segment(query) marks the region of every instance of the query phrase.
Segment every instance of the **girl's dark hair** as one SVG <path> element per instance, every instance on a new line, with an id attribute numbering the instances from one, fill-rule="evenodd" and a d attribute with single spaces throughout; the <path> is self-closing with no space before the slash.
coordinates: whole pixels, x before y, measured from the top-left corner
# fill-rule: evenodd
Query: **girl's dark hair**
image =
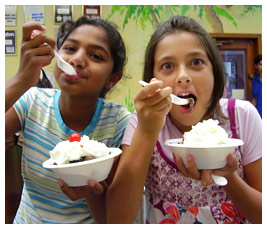
<path id="1" fill-rule="evenodd" d="M 146 50 L 145 57 L 145 61 L 143 77 L 145 81 L 149 82 L 153 76 L 154 60 L 155 51 L 158 43 L 166 36 L 181 31 L 186 31 L 195 34 L 199 39 L 201 43 L 206 51 L 213 68 L 214 82 L 214 87 L 213 91 L 210 105 L 205 115 L 204 116 L 213 114 L 214 110 L 220 115 L 223 116 L 219 106 L 219 101 L 223 94 L 225 85 L 225 69 L 223 61 L 214 41 L 205 29 L 197 22 L 193 19 L 188 17 L 182 16 L 174 16 L 167 21 L 160 25 L 153 34 L 150 40 Z"/>
<path id="2" fill-rule="evenodd" d="M 85 24 L 87 25 L 91 25 L 99 27 L 101 27 L 106 31 L 108 39 L 111 54 L 113 58 L 114 64 L 113 68 L 112 73 L 122 72 L 126 62 L 126 51 L 124 42 L 120 34 L 117 29 L 117 26 L 113 23 L 112 22 L 100 19 L 96 19 L 83 16 L 76 21 L 67 21 L 62 24 L 58 31 L 57 40 L 57 49 L 60 49 L 63 44 L 68 37 L 73 31 L 75 29 L 80 26 Z M 100 97 L 104 97 L 109 90 L 109 89 L 104 88 L 101 93 Z"/>

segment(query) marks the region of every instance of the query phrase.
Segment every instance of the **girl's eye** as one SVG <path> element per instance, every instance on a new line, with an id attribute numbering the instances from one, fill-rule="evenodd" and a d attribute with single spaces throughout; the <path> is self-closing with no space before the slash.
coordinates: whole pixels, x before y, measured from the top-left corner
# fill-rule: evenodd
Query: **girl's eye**
<path id="1" fill-rule="evenodd" d="M 192 65 L 195 66 L 200 66 L 204 64 L 204 62 L 200 59 L 195 59 L 192 61 Z"/>
<path id="2" fill-rule="evenodd" d="M 74 52 L 76 50 L 72 47 L 68 46 L 63 48 L 65 49 L 64 50 L 68 51 L 69 52 Z"/>
<path id="3" fill-rule="evenodd" d="M 164 64 L 163 64 L 161 68 L 164 70 L 169 70 L 174 66 L 170 63 L 166 63 Z"/>
<path id="4" fill-rule="evenodd" d="M 100 55 L 96 54 L 91 54 L 90 56 L 94 59 L 99 60 L 103 60 L 103 59 Z"/>

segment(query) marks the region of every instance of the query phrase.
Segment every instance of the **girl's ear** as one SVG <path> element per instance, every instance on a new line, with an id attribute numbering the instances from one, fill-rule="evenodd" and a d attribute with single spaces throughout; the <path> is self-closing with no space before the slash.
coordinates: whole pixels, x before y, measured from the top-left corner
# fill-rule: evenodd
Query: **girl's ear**
<path id="1" fill-rule="evenodd" d="M 113 73 L 110 77 L 108 81 L 105 85 L 106 90 L 107 89 L 109 89 L 113 88 L 122 77 L 122 72 L 116 72 L 118 73 Z"/>

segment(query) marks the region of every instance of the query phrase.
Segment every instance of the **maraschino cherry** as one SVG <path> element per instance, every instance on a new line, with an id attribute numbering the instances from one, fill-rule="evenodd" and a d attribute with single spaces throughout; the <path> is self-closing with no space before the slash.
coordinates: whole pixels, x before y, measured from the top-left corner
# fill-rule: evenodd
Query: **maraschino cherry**
<path id="1" fill-rule="evenodd" d="M 74 142 L 75 141 L 80 142 L 81 138 L 80 134 L 76 132 L 74 133 L 73 133 L 69 136 L 69 140 L 70 142 Z"/>

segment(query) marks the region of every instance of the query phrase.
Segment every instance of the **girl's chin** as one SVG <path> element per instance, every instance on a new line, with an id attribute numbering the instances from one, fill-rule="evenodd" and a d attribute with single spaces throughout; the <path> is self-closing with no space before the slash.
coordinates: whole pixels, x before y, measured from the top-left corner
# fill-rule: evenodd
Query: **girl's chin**
<path id="1" fill-rule="evenodd" d="M 197 124 L 203 117 L 205 113 L 204 112 L 202 113 L 198 111 L 195 110 L 190 112 L 186 113 L 181 112 L 181 110 L 177 111 L 172 108 L 169 115 L 173 123 L 181 124 L 183 126 L 187 126 L 191 127 L 193 125 Z"/>

